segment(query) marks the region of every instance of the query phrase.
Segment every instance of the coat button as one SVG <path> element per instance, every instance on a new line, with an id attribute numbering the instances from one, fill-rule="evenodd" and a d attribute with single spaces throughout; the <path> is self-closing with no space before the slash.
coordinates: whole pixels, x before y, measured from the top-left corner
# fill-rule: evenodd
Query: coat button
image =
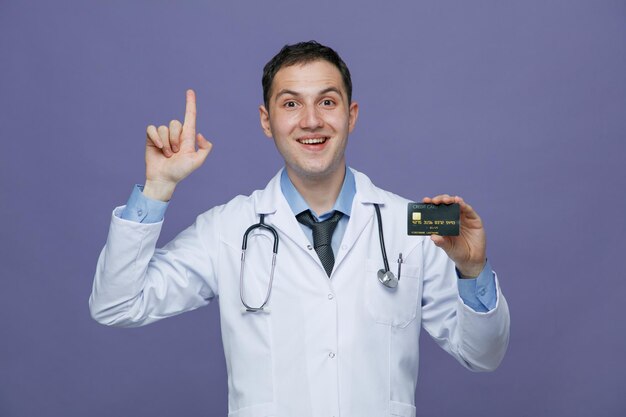
<path id="1" fill-rule="evenodd" d="M 335 353 L 331 352 L 330 352 L 328 356 L 330 357 L 328 358 L 332 358 L 331 359 L 335 357 Z"/>
<path id="2" fill-rule="evenodd" d="M 307 249 L 310 250 L 314 249 L 313 248 L 311 245 L 307 245 Z"/>
<path id="3" fill-rule="evenodd" d="M 331 293 L 328 294 L 328 299 L 331 300 L 334 298 L 334 295 Z"/>

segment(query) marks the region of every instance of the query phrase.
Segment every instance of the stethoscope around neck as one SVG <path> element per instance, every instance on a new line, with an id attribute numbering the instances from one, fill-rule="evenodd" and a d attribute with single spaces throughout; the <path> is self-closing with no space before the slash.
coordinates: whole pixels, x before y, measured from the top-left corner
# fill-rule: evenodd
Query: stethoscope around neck
<path id="1" fill-rule="evenodd" d="M 246 311 L 251 312 L 258 312 L 263 311 L 270 298 L 274 274 L 279 241 L 278 233 L 272 226 L 265 224 L 264 220 L 265 214 L 260 214 L 260 219 L 259 223 L 251 225 L 245 232 L 243 237 L 241 261 L 240 276 L 240 297 L 241 301 L 244 306 Z M 273 235 L 273 252 L 272 256 L 270 278 L 268 287 L 264 302 L 258 307 L 252 307 L 246 303 L 244 293 L 244 279 L 245 257 L 248 241 L 248 234 L 254 230 L 259 228 L 267 230 Z"/>
<path id="2" fill-rule="evenodd" d="M 246 312 L 269 312 L 265 307 L 269 300 L 272 288 L 279 242 L 278 234 L 274 227 L 264 222 L 265 214 L 260 214 L 260 222 L 248 227 L 243 236 L 240 275 L 240 298 Z M 258 307 L 253 307 L 246 303 L 244 293 L 244 281 L 245 257 L 248 244 L 248 237 L 251 232 L 259 228 L 269 231 L 273 236 L 273 250 L 269 283 L 263 303 Z M 386 287 L 392 289 L 396 288 L 399 282 L 401 270 L 402 258 L 401 253 L 398 262 L 398 277 L 390 270 L 384 241 L 382 221 L 379 204 L 373 203 L 377 219 L 379 238 L 384 268 L 377 271 L 377 277 L 380 283 Z"/>

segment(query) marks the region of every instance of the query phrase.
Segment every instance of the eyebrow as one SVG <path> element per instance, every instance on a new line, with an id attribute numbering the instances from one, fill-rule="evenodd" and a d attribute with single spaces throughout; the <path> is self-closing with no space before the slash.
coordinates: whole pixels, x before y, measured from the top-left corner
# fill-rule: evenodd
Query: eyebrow
<path id="1" fill-rule="evenodd" d="M 286 89 L 282 90 L 276 94 L 275 101 L 277 101 L 280 96 L 285 95 L 292 95 L 296 97 L 300 97 L 300 93 L 297 92 L 292 90 Z M 333 92 L 337 93 L 339 96 L 343 98 L 343 94 L 342 93 L 338 88 L 334 87 L 329 87 L 321 91 L 317 94 L 320 95 L 324 95 L 328 93 Z"/>

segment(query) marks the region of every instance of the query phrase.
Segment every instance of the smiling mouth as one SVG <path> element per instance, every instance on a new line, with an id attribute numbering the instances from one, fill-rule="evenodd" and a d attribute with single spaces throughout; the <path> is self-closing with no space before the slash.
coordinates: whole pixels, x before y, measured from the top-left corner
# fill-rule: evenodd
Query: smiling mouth
<path id="1" fill-rule="evenodd" d="M 302 144 L 309 145 L 313 145 L 322 144 L 326 142 L 329 138 L 330 137 L 320 137 L 318 138 L 307 138 L 297 139 L 298 142 Z"/>

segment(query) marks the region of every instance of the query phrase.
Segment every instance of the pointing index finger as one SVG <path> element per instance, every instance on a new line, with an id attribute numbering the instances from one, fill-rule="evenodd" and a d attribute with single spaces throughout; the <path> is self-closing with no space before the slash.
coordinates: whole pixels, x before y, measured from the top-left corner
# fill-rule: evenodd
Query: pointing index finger
<path id="1" fill-rule="evenodd" d="M 190 132 L 195 134 L 196 124 L 196 98 L 195 93 L 192 89 L 188 89 L 186 93 L 186 108 L 184 120 L 184 124 L 183 129 Z"/>

